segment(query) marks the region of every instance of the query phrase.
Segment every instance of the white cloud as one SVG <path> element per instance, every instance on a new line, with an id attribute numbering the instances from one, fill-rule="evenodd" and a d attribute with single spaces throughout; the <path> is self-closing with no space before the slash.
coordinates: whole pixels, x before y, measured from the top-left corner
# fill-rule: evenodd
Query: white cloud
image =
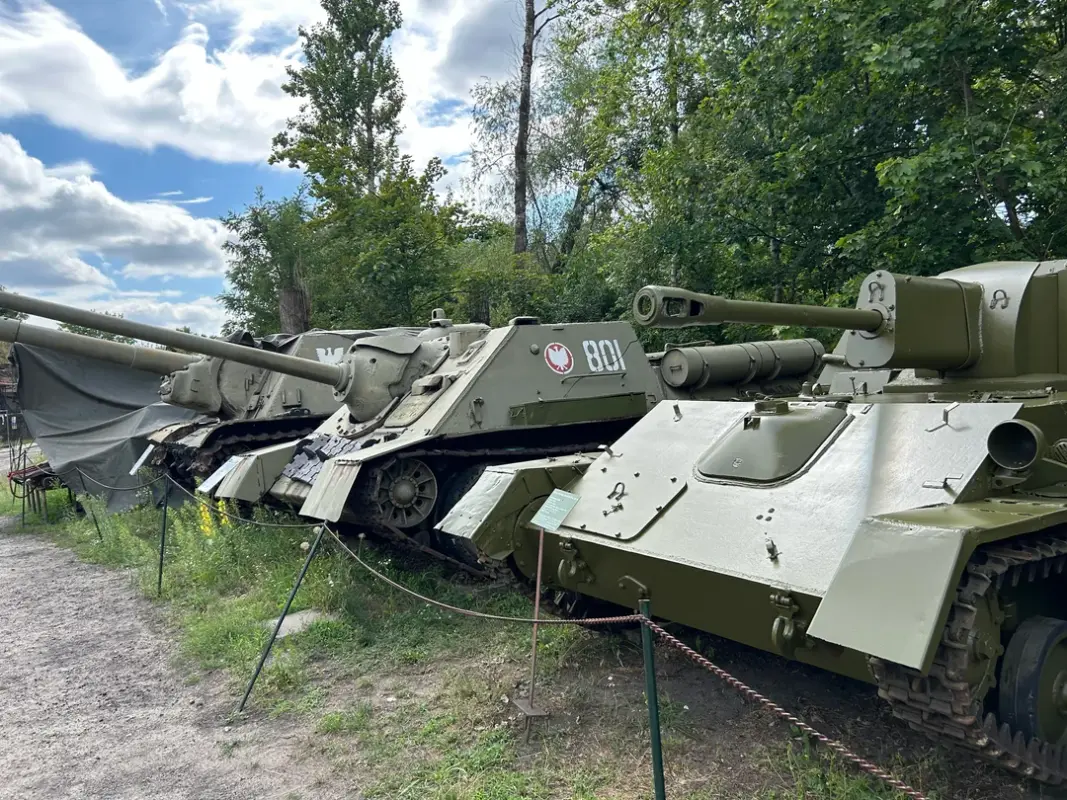
<path id="1" fill-rule="evenodd" d="M 271 139 L 298 110 L 299 103 L 281 91 L 286 69 L 300 58 L 296 29 L 323 19 L 320 0 L 171 0 L 168 7 L 182 11 L 188 22 L 176 43 L 160 54 L 151 68 L 134 74 L 84 33 L 68 15 L 40 0 L 32 0 L 17 11 L 0 3 L 0 118 L 40 114 L 52 123 L 101 140 L 142 148 L 170 146 L 194 156 L 225 162 L 261 162 L 269 153 Z M 465 109 L 469 87 L 482 76 L 500 77 L 513 67 L 517 0 L 401 0 L 404 25 L 391 42 L 407 99 L 402 118 L 405 129 L 400 145 L 421 165 L 434 155 L 445 159 L 470 150 L 470 124 Z M 448 100 L 452 116 L 428 115 Z"/>
<path id="2" fill-rule="evenodd" d="M 0 133 L 0 243 L 0 283 L 31 289 L 53 288 L 74 283 L 102 288 L 115 286 L 111 278 L 84 259 L 88 256 L 125 262 L 123 274 L 133 277 L 180 275 L 187 277 L 221 276 L 226 266 L 222 246 L 228 233 L 217 220 L 197 218 L 172 204 L 127 202 L 111 194 L 103 184 L 91 178 L 84 170 L 46 169 L 42 162 L 29 156 L 14 137 Z"/>
<path id="3" fill-rule="evenodd" d="M 166 198 L 153 198 L 148 200 L 149 203 L 176 205 L 196 205 L 210 202 L 214 199 L 211 195 L 178 200 Z"/>
<path id="4" fill-rule="evenodd" d="M 218 334 L 225 319 L 225 312 L 213 297 L 200 297 L 187 302 L 176 301 L 170 298 L 181 296 L 181 292 L 107 292 L 87 291 L 82 288 L 71 288 L 52 292 L 34 293 L 35 297 L 87 309 L 123 314 L 124 318 L 169 328 L 188 326 L 195 332 L 210 335 Z M 27 321 L 38 326 L 56 328 L 57 322 L 50 320 L 31 316 Z"/>
<path id="5" fill-rule="evenodd" d="M 45 171 L 48 176 L 64 179 L 74 179 L 80 177 L 91 177 L 96 174 L 96 169 L 86 161 L 82 160 L 47 167 Z"/>
<path id="6" fill-rule="evenodd" d="M 160 55 L 154 67 L 138 75 L 130 75 L 117 60 L 82 32 L 71 18 L 49 4 L 37 2 L 15 11 L 0 5 L 0 116 L 43 115 L 52 123 L 105 141 L 144 148 L 168 145 L 198 157 L 222 161 L 260 161 L 269 151 L 271 135 L 282 127 L 285 119 L 298 105 L 278 89 L 296 51 L 290 46 L 273 53 L 250 53 L 240 48 L 208 51 L 209 35 L 205 25 L 193 22 L 184 29 L 177 43 Z"/>

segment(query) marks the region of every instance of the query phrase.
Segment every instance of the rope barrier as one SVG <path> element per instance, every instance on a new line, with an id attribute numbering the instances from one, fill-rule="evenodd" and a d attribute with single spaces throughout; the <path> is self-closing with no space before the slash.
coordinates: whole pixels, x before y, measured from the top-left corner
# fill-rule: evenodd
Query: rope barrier
<path id="1" fill-rule="evenodd" d="M 550 625 L 605 625 L 641 621 L 645 618 L 638 614 L 612 617 L 583 619 L 579 620 L 523 618 L 489 614 L 462 608 L 438 601 L 414 591 L 391 579 L 373 568 L 352 551 L 328 525 L 324 525 L 325 529 L 342 549 L 373 576 L 395 588 L 421 601 L 448 611 L 469 617 L 511 623 Z"/>
<path id="2" fill-rule="evenodd" d="M 313 529 L 319 524 L 318 522 L 304 523 L 273 523 L 247 519 L 223 510 L 216 505 L 197 496 L 168 475 L 166 475 L 173 485 L 198 504 L 212 511 L 233 521 L 249 525 L 278 529 Z"/>

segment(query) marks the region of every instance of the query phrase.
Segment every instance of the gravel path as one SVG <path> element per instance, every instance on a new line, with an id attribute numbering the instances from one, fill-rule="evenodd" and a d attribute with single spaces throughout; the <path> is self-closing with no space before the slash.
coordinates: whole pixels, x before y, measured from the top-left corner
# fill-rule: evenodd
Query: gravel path
<path id="1" fill-rule="evenodd" d="M 11 519 L 0 519 L 0 727 L 0 798 L 139 798 L 215 800 L 225 798 L 329 798 L 341 796 L 324 788 L 331 780 L 325 768 L 306 756 L 305 733 L 280 720 L 249 721 L 229 729 L 226 719 L 234 699 L 212 676 L 193 686 L 174 665 L 175 648 L 155 608 L 132 589 L 127 575 L 83 563 L 41 537 L 20 533 Z"/>

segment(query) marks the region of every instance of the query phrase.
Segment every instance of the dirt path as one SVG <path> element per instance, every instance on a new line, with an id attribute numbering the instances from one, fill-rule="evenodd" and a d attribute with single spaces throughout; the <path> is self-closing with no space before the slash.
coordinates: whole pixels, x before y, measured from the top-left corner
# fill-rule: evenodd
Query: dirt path
<path id="1" fill-rule="evenodd" d="M 0 518 L 0 729 L 0 798 L 139 798 L 214 800 L 224 798 L 334 798 L 342 794 L 326 789 L 329 769 L 308 759 L 302 732 L 281 720 L 250 721 L 232 730 L 225 723 L 233 699 L 212 678 L 191 686 L 174 666 L 175 648 L 155 609 L 131 589 L 127 575 L 80 562 L 75 556 L 40 537 L 7 530 L 13 520 Z"/>

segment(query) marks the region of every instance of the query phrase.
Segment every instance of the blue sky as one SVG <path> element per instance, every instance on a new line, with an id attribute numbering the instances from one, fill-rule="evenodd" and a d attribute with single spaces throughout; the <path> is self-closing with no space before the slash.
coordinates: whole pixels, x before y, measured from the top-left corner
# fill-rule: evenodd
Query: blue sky
<path id="1" fill-rule="evenodd" d="M 295 102 L 279 90 L 287 67 L 299 57 L 296 29 L 322 17 L 316 0 L 0 0 L 0 271 L 0 283 L 9 289 L 84 307 L 119 311 L 134 319 L 216 333 L 224 317 L 215 297 L 224 287 L 226 233 L 217 219 L 251 201 L 258 185 L 271 197 L 291 193 L 301 181 L 298 172 L 265 164 L 271 139 L 295 111 Z M 437 155 L 450 167 L 441 190 L 460 185 L 470 144 L 469 87 L 482 77 L 501 78 L 513 71 L 518 20 L 517 0 L 400 0 L 406 24 L 392 42 L 407 97 L 401 146 L 420 164 Z"/>

